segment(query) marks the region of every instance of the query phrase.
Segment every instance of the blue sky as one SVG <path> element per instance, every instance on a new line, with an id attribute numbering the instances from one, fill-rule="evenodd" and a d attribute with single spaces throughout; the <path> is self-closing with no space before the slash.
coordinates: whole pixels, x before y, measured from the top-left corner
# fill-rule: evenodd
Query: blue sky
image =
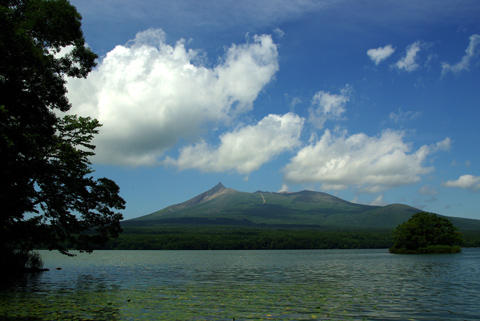
<path id="1" fill-rule="evenodd" d="M 401 203 L 439 214 L 479 219 L 480 165 L 480 129 L 480 3 L 476 1 L 259 1 L 238 1 L 71 0 L 83 17 L 83 29 L 87 43 L 99 56 L 98 65 L 86 79 L 69 79 L 68 96 L 73 106 L 70 112 L 99 119 L 103 126 L 94 141 L 97 155 L 92 159 L 96 175 L 116 180 L 127 203 L 124 218 L 134 218 L 186 200 L 222 182 L 225 186 L 241 191 L 298 191 L 306 189 L 326 192 L 352 202 L 377 205 Z"/>

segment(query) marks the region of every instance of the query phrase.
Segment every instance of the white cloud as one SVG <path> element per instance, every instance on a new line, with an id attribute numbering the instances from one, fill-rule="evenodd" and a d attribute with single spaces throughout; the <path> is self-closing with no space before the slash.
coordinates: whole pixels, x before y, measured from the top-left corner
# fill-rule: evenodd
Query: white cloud
<path id="1" fill-rule="evenodd" d="M 440 150 L 449 148 L 450 141 L 447 137 L 444 141 L 431 146 L 422 146 L 416 152 L 411 152 L 411 146 L 403 141 L 404 132 L 386 130 L 378 137 L 370 137 L 362 133 L 347 136 L 346 132 L 334 135 L 327 129 L 321 139 L 301 149 L 284 168 L 284 178 L 287 183 L 321 183 L 324 189 L 340 190 L 352 186 L 358 188 L 361 192 L 378 193 L 388 188 L 416 183 L 421 180 L 420 176 L 431 172 L 434 168 L 422 166 L 428 155 Z"/>
<path id="2" fill-rule="evenodd" d="M 403 69 L 409 72 L 416 70 L 419 66 L 416 62 L 416 58 L 418 53 L 421 49 L 422 44 L 419 40 L 407 47 L 405 56 L 396 63 L 395 65 L 399 70 Z"/>
<path id="3" fill-rule="evenodd" d="M 87 79 L 68 79 L 69 98 L 73 105 L 71 112 L 96 118 L 104 125 L 94 141 L 97 146 L 94 162 L 136 166 L 157 164 L 159 157 L 181 139 L 198 139 L 207 125 L 226 124 L 234 117 L 252 109 L 252 105 L 258 94 L 273 78 L 278 69 L 278 54 L 276 46 L 269 35 L 255 36 L 244 45 L 233 45 L 227 50 L 219 65 L 210 68 L 202 64 L 202 55 L 197 51 L 186 48 L 182 39 L 173 46 L 166 44 L 164 31 L 157 29 L 151 29 L 137 34 L 136 38 L 124 46 L 118 46 L 108 53 L 98 67 L 90 73 Z"/>
<path id="4" fill-rule="evenodd" d="M 367 54 L 373 62 L 377 65 L 381 62 L 386 59 L 395 52 L 395 48 L 392 47 L 392 45 L 386 45 L 385 47 L 381 47 L 374 49 L 368 49 Z"/>
<path id="5" fill-rule="evenodd" d="M 280 38 L 283 38 L 285 36 L 285 32 L 279 28 L 278 27 L 273 30 L 276 36 Z"/>
<path id="6" fill-rule="evenodd" d="M 221 141 L 218 147 L 211 146 L 204 142 L 199 143 L 192 146 L 188 146 L 181 149 L 179 158 L 176 161 L 168 156 L 165 162 L 168 165 L 173 165 L 177 167 L 181 170 L 193 168 L 201 170 L 203 172 L 220 172 L 234 170 L 241 174 L 248 174 L 258 169 L 262 165 L 281 153 L 292 149 L 300 145 L 300 136 L 303 126 L 304 120 L 297 115 L 288 113 L 282 116 L 270 114 L 264 118 L 255 125 L 249 125 L 232 132 L 225 133 L 220 138 Z"/>
<path id="7" fill-rule="evenodd" d="M 469 70 L 472 60 L 479 55 L 480 51 L 478 49 L 480 42 L 480 35 L 476 34 L 470 36 L 469 40 L 470 40 L 469 44 L 466 50 L 465 49 L 465 54 L 459 62 L 453 65 L 445 62 L 442 63 L 442 75 L 450 71 L 455 74 L 465 70 Z"/>
<path id="8" fill-rule="evenodd" d="M 386 205 L 386 201 L 385 203 L 383 195 L 380 195 L 376 197 L 370 204 L 370 205 L 375 206 L 382 206 Z"/>
<path id="9" fill-rule="evenodd" d="M 309 122 L 313 124 L 317 129 L 323 128 L 324 124 L 327 120 L 336 120 L 341 118 L 346 111 L 346 103 L 350 100 L 350 96 L 353 90 L 350 85 L 346 85 L 345 88 L 341 89 L 339 95 L 329 93 L 329 92 L 320 91 L 315 94 L 312 100 L 312 104 L 309 110 Z"/>
<path id="10" fill-rule="evenodd" d="M 278 190 L 278 193 L 287 193 L 288 191 L 288 185 L 286 184 L 282 184 L 282 186 L 280 190 Z"/>
<path id="11" fill-rule="evenodd" d="M 434 144 L 433 144 L 428 148 L 433 152 L 446 151 L 450 150 L 452 143 L 451 139 L 448 137 L 443 140 Z"/>
<path id="12" fill-rule="evenodd" d="M 409 111 L 403 112 L 400 107 L 397 113 L 391 112 L 389 116 L 389 119 L 395 123 L 402 123 L 420 118 L 422 116 L 422 112 L 416 111 L 418 112 Z"/>
<path id="13" fill-rule="evenodd" d="M 476 192 L 480 191 L 480 178 L 479 176 L 467 175 L 462 175 L 456 180 L 451 180 L 443 183 L 443 186 L 448 187 L 466 189 L 468 189 L 474 192 Z"/>
<path id="14" fill-rule="evenodd" d="M 292 112 L 293 111 L 297 105 L 302 103 L 302 100 L 300 98 L 296 97 L 294 97 L 291 102 L 290 104 L 290 108 Z"/>

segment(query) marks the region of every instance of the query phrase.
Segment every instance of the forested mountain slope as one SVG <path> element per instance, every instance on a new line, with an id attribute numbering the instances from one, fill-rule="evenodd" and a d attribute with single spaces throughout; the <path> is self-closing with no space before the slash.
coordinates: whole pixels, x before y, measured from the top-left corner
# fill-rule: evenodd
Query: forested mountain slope
<path id="1" fill-rule="evenodd" d="M 322 192 L 308 191 L 303 191 L 291 193 L 279 193 L 258 191 L 254 193 L 241 192 L 225 187 L 220 183 L 211 189 L 193 198 L 182 203 L 170 206 L 150 214 L 134 219 L 122 222 L 122 226 L 146 226 L 170 224 L 190 225 L 194 224 L 211 225 L 230 225 L 268 227 L 314 227 L 318 228 L 367 229 L 373 228 L 388 229 L 393 229 L 399 224 L 408 220 L 412 215 L 422 211 L 407 205 L 399 204 L 393 204 L 385 206 L 374 206 L 352 203 Z M 449 217 L 453 224 L 462 229 L 480 229 L 480 220 Z"/>

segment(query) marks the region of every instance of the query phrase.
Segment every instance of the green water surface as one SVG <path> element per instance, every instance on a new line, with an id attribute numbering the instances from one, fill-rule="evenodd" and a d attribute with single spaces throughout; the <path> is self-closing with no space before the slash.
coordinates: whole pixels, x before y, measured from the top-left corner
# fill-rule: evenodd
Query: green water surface
<path id="1" fill-rule="evenodd" d="M 480 250 L 465 249 L 462 254 L 410 256 L 393 255 L 384 250 L 252 251 L 99 251 L 90 255 L 82 254 L 74 258 L 63 257 L 53 252 L 41 252 L 50 271 L 35 275 L 30 275 L 2 287 L 0 294 L 0 320 L 308 320 L 477 320 L 480 313 Z"/>

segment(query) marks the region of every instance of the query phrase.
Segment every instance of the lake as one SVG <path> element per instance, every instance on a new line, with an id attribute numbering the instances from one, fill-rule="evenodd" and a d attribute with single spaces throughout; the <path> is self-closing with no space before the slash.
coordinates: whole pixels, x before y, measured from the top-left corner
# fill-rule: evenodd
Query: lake
<path id="1" fill-rule="evenodd" d="M 480 320 L 480 249 L 465 249 L 459 254 L 429 255 L 393 255 L 384 250 L 289 250 L 267 251 L 96 251 L 91 254 L 81 254 L 71 259 L 55 252 L 39 251 L 50 271 L 27 276 L 0 288 L 0 320 L 237 320 Z"/>

